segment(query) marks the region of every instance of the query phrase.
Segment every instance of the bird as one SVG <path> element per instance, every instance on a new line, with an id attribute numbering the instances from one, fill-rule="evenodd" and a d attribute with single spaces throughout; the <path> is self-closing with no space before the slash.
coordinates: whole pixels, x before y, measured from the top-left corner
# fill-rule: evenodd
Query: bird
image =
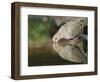
<path id="1" fill-rule="evenodd" d="M 79 18 L 75 20 L 71 20 L 63 24 L 59 29 L 55 35 L 54 33 L 53 40 L 52 38 L 53 42 L 57 42 L 61 39 L 63 38 L 67 40 L 71 40 L 74 39 L 79 36 L 83 36 L 84 37 L 82 34 L 83 29 L 87 24 L 87 18 Z M 85 39 L 87 39 L 86 36 Z"/>

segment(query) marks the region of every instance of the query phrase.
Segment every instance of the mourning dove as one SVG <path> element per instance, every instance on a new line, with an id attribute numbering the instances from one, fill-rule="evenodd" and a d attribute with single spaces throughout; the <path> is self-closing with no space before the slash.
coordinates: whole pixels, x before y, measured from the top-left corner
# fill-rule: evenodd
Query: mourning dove
<path id="1" fill-rule="evenodd" d="M 81 35 L 82 31 L 84 27 L 87 23 L 87 19 L 85 18 L 86 19 L 82 18 L 84 19 L 81 18 L 80 19 L 69 21 L 60 27 L 60 29 L 56 32 L 58 33 L 54 34 L 53 38 L 53 42 L 58 42 L 60 39 L 65 38 L 66 40 L 73 39 L 80 35 Z"/>

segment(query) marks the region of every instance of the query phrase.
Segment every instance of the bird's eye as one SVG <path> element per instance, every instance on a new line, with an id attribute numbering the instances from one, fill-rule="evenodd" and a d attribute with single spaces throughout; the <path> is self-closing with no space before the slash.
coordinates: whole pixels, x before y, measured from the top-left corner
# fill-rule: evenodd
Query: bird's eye
<path id="1" fill-rule="evenodd" d="M 57 38 L 54 39 L 57 40 Z"/>
<path id="2" fill-rule="evenodd" d="M 85 20 L 80 20 L 81 23 L 85 22 L 83 21 Z"/>

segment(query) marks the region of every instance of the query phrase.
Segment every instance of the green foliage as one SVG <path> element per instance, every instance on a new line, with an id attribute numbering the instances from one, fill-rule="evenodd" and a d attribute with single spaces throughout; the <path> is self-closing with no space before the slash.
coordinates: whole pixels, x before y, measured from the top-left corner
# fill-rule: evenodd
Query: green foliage
<path id="1" fill-rule="evenodd" d="M 49 17 L 46 17 L 45 20 L 46 18 L 45 22 L 43 19 L 45 18 L 43 17 L 45 16 L 35 16 L 29 15 L 28 18 L 28 37 L 29 41 L 32 40 L 30 41 L 37 42 L 44 42 L 49 40 L 50 38 L 50 28 L 52 27 L 53 23 L 53 19 Z"/>

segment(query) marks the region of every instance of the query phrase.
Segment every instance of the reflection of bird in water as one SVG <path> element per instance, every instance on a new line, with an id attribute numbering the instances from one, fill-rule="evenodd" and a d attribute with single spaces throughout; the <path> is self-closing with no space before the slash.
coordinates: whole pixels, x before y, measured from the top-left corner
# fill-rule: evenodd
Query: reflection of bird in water
<path id="1" fill-rule="evenodd" d="M 82 53 L 82 50 L 78 47 L 70 45 L 62 45 L 64 46 L 57 44 L 59 43 L 54 43 L 53 45 L 53 49 L 57 52 L 62 59 L 67 60 L 78 63 L 86 63 L 87 61 L 86 62 L 87 58 L 86 60 L 86 54 L 85 56 L 83 51 Z"/>
<path id="2" fill-rule="evenodd" d="M 87 19 L 85 18 L 86 19 L 82 18 L 84 19 L 81 18 L 80 19 L 69 21 L 60 27 L 60 28 L 57 33 L 53 36 L 53 40 L 54 42 L 58 42 L 60 39 L 64 38 L 68 40 L 74 39 L 79 36 L 81 36 L 86 38 L 86 36 L 83 36 L 82 33 L 83 28 L 87 25 Z"/>

